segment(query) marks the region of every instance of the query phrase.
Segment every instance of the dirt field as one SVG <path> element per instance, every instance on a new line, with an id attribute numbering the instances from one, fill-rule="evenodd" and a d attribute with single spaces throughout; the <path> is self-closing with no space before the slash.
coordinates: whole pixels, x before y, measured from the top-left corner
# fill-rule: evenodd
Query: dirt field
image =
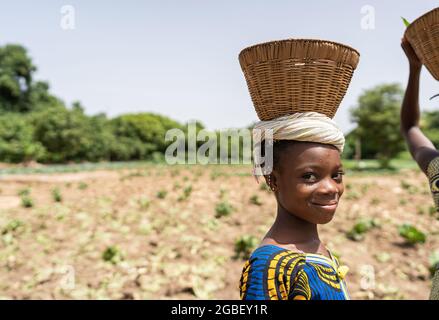
<path id="1" fill-rule="evenodd" d="M 272 194 L 256 183 L 248 166 L 171 166 L 151 165 L 141 169 L 109 170 L 63 174 L 7 175 L 0 176 L 0 270 L 0 297 L 6 299 L 182 299 L 239 299 L 238 282 L 244 261 L 235 258 L 235 241 L 242 235 L 252 235 L 259 240 L 269 228 L 275 217 L 275 200 Z M 334 220 L 320 228 L 322 238 L 330 249 L 350 268 L 347 278 L 348 288 L 352 299 L 428 299 L 431 282 L 429 269 L 431 253 L 439 249 L 439 225 L 425 177 L 417 170 L 410 170 L 387 176 L 346 174 L 345 178 L 346 190 Z M 399 234 L 397 227 L 404 223 L 410 223 L 427 235 L 425 243 L 410 245 Z M 361 219 L 374 219 L 374 227 L 365 233 L 362 241 L 349 240 L 346 234 Z M 221 202 L 223 216 L 219 217 L 215 207 Z"/>

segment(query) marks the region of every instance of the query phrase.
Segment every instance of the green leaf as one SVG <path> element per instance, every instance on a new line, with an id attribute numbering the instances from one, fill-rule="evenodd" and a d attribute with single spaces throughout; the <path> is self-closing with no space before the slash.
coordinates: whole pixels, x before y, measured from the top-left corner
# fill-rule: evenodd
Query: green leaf
<path id="1" fill-rule="evenodd" d="M 405 26 L 408 27 L 410 24 L 410 22 L 403 17 L 400 18 L 402 19 Z"/>

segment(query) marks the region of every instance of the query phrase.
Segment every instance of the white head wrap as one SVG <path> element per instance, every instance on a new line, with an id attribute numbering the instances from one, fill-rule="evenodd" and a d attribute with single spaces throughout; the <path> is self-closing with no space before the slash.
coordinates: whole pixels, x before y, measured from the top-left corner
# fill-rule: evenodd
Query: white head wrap
<path id="1" fill-rule="evenodd" d="M 311 142 L 334 145 L 341 153 L 343 151 L 345 140 L 343 133 L 332 119 L 323 114 L 315 112 L 306 112 L 302 113 L 296 113 L 279 117 L 269 121 L 261 121 L 255 124 L 253 130 L 254 152 L 253 150 L 254 164 L 254 169 L 253 173 L 258 183 L 258 176 L 265 174 L 267 169 L 270 170 L 270 168 L 261 169 L 261 147 L 260 142 L 266 138 L 268 140 L 293 140 L 307 142 Z"/>

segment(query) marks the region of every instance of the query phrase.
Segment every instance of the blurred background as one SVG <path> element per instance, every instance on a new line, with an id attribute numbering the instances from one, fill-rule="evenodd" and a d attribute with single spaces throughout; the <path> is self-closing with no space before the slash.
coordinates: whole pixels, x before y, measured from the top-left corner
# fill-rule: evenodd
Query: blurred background
<path id="1" fill-rule="evenodd" d="M 238 60 L 238 54 L 245 47 L 261 42 L 287 38 L 317 38 L 340 42 L 356 48 L 361 54 L 360 62 L 335 119 L 345 134 L 347 142 L 343 155 L 346 191 L 334 221 L 321 227 L 322 238 L 350 270 L 347 280 L 352 299 L 427 299 L 429 294 L 432 272 L 439 261 L 438 220 L 426 179 L 410 156 L 399 132 L 399 112 L 408 74 L 408 64 L 400 46 L 405 27 L 401 17 L 411 21 L 437 6 L 435 1 L 402 3 L 397 0 L 357 2 L 337 1 L 221 1 L 129 1 L 108 3 L 103 1 L 38 1 L 19 1 L 0 4 L 0 140 L 0 266 L 0 298 L 87 299 L 239 299 L 238 283 L 243 263 L 273 222 L 277 204 L 266 186 L 255 182 L 249 164 L 187 164 L 171 165 L 165 161 L 165 152 L 172 142 L 164 140 L 167 130 L 180 129 L 189 158 L 189 124 L 195 125 L 195 134 L 206 131 L 214 137 L 240 129 L 251 129 L 257 119 Z M 436 106 L 439 100 L 430 98 L 439 92 L 436 82 L 424 67 L 421 80 L 422 129 L 435 144 L 439 146 L 439 113 Z M 237 147 L 243 156 L 243 139 L 227 139 L 227 150 Z M 198 149 L 206 141 L 196 141 Z"/>

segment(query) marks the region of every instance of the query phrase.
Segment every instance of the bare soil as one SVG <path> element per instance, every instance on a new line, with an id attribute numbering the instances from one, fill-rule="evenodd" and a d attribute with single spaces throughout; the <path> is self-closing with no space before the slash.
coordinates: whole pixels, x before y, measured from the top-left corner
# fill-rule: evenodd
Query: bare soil
<path id="1" fill-rule="evenodd" d="M 238 283 L 244 261 L 235 258 L 234 243 L 240 236 L 251 235 L 261 240 L 275 218 L 276 204 L 273 194 L 261 188 L 250 174 L 251 168 L 247 166 L 152 166 L 143 169 L 107 170 L 60 174 L 7 175 L 0 178 L 0 298 L 13 299 L 239 299 Z M 407 170 L 394 175 L 345 175 L 346 190 L 333 221 L 320 227 L 321 237 L 327 245 L 350 269 L 346 279 L 352 299 L 428 299 L 431 285 L 429 256 L 439 248 L 439 225 L 426 179 L 418 170 Z M 409 222 L 428 236 L 424 244 L 408 245 L 398 232 L 398 226 Z M 366 233 L 363 241 L 352 241 L 345 234 L 361 219 L 375 219 L 379 225 Z M 230 215 L 216 218 L 215 206 L 221 201 L 227 201 L 233 209 Z M 22 205 L 22 189 L 27 189 L 34 205 L 27 208 Z M 55 201 L 53 191 L 57 187 L 63 200 Z M 105 261 L 102 255 L 110 247 L 114 253 Z M 261 205 L 253 204 L 249 199 L 256 194 Z"/>

